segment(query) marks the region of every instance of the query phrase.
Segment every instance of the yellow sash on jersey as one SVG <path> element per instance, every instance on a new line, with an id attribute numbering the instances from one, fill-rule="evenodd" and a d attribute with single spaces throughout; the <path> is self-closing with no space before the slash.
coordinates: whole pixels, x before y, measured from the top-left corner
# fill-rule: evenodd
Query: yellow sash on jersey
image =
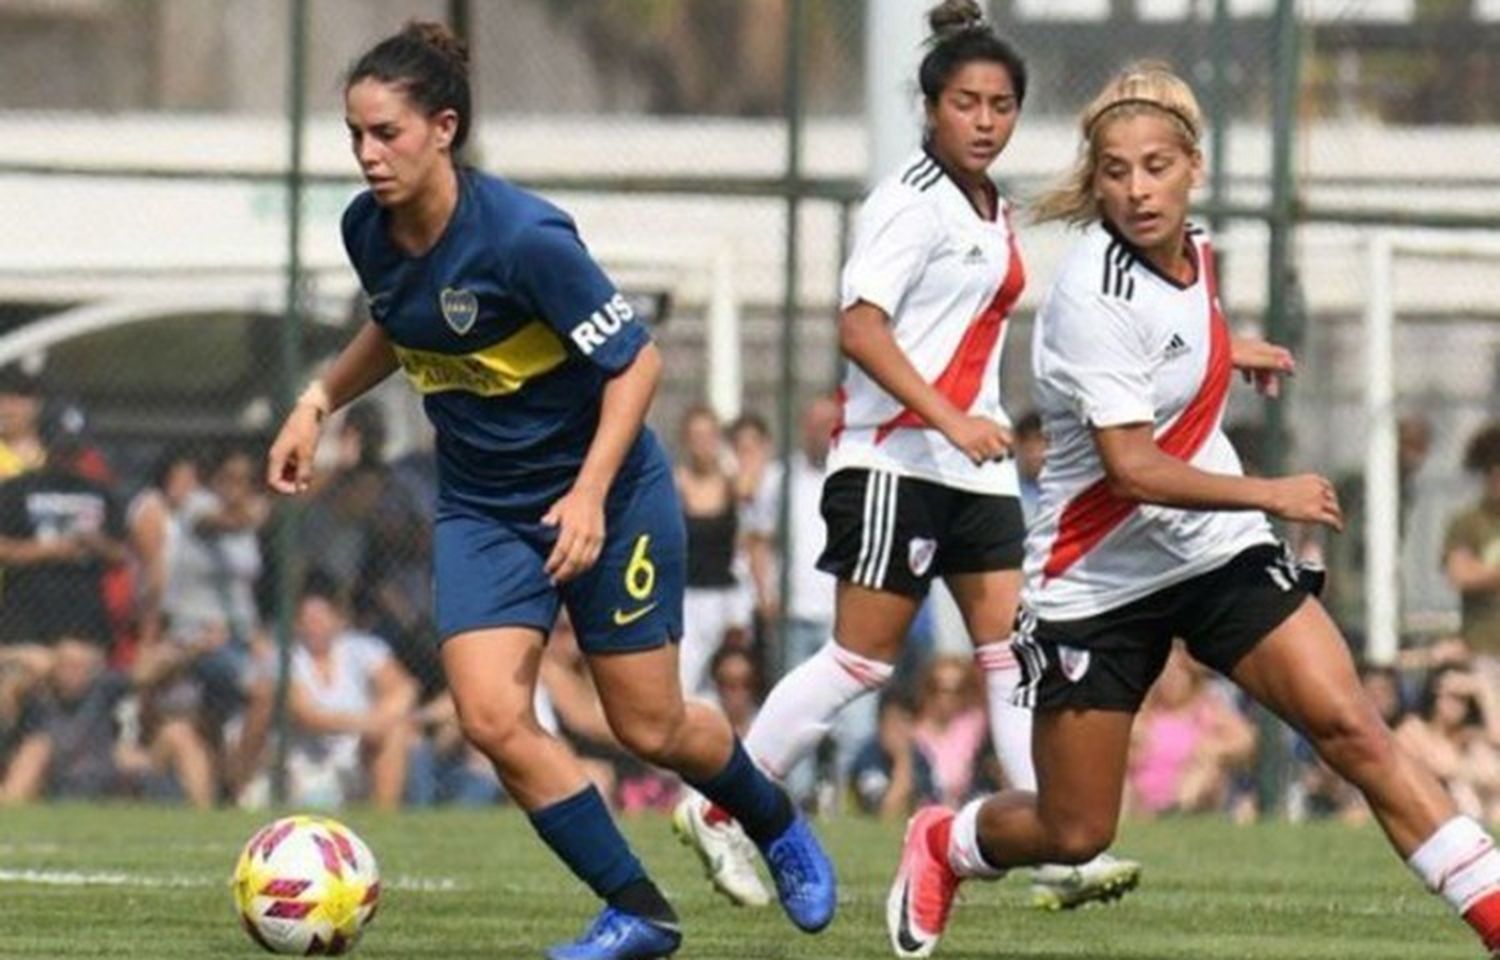
<path id="1" fill-rule="evenodd" d="M 416 389 L 423 394 L 459 390 L 487 397 L 515 393 L 528 381 L 549 372 L 565 362 L 567 354 L 563 343 L 550 327 L 541 321 L 532 321 L 510 337 L 476 352 L 468 354 L 450 354 L 396 347 L 395 351 L 404 371 Z"/>

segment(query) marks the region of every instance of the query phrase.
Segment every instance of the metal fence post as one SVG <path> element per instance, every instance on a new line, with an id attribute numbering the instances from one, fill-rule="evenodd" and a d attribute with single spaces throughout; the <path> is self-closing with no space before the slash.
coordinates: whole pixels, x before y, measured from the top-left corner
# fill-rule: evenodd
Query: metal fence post
<path id="1" fill-rule="evenodd" d="M 771 659 L 772 673 L 778 677 L 784 672 L 790 579 L 791 543 L 790 532 L 792 477 L 791 462 L 798 379 L 796 364 L 798 297 L 799 218 L 802 187 L 801 176 L 801 142 L 803 117 L 802 60 L 805 43 L 805 0 L 793 0 L 788 9 L 785 79 L 785 119 L 787 127 L 787 150 L 785 176 L 786 225 L 782 330 L 780 358 L 781 372 L 778 406 L 778 451 L 782 469 L 780 479 L 777 548 L 779 561 L 778 606 L 774 655 Z"/>
<path id="2" fill-rule="evenodd" d="M 280 330 L 279 398 L 282 411 L 292 408 L 302 368 L 301 254 L 300 250 L 303 177 L 302 158 L 306 100 L 306 64 L 307 0 L 294 0 L 291 6 L 289 84 L 287 103 L 289 129 L 289 157 L 285 180 L 287 225 L 286 278 L 285 308 Z M 275 540 L 278 606 L 276 618 L 278 665 L 274 713 L 275 737 L 275 758 L 271 773 L 273 797 L 278 804 L 286 802 L 286 760 L 289 738 L 287 703 L 292 646 L 292 623 L 300 564 L 297 559 L 300 505 L 287 503 L 283 512 Z"/>
<path id="3" fill-rule="evenodd" d="M 1296 204 L 1292 165 L 1300 66 L 1300 28 L 1297 22 L 1295 0 L 1278 0 L 1275 14 L 1273 56 L 1273 140 L 1266 333 L 1269 340 L 1296 349 L 1298 337 L 1292 319 L 1294 272 L 1291 262 L 1291 235 L 1295 226 Z M 1256 764 L 1258 806 L 1263 815 L 1279 812 L 1284 800 L 1289 761 L 1284 724 L 1264 708 L 1257 711 L 1260 740 Z M 1265 403 L 1264 473 L 1271 476 L 1282 474 L 1286 464 L 1288 391 L 1283 389 L 1281 398 Z"/>

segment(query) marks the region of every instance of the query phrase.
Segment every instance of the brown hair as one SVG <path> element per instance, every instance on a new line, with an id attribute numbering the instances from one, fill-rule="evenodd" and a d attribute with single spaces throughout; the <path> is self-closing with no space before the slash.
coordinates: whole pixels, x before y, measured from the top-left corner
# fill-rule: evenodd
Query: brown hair
<path id="1" fill-rule="evenodd" d="M 458 123 L 452 144 L 455 153 L 463 147 L 469 133 L 471 112 L 467 45 L 446 26 L 437 22 L 412 19 L 405 24 L 400 32 L 383 40 L 360 57 L 347 71 L 344 87 L 346 91 L 361 80 L 370 79 L 397 86 L 430 116 L 451 108 L 457 114 Z"/>

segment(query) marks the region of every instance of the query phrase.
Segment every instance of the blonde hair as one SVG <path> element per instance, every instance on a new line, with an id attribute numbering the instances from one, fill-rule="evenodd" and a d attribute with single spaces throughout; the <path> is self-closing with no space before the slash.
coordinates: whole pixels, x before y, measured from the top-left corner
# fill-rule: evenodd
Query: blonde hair
<path id="1" fill-rule="evenodd" d="M 1082 138 L 1075 163 L 1059 184 L 1041 195 L 1032 203 L 1032 217 L 1035 222 L 1062 220 L 1075 225 L 1097 220 L 1100 215 L 1093 185 L 1098 165 L 1098 136 L 1108 120 L 1150 114 L 1164 117 L 1173 124 L 1186 150 L 1196 154 L 1203 125 L 1201 109 L 1190 87 L 1165 62 L 1143 61 L 1132 64 L 1116 75 L 1080 114 L 1079 123 Z"/>

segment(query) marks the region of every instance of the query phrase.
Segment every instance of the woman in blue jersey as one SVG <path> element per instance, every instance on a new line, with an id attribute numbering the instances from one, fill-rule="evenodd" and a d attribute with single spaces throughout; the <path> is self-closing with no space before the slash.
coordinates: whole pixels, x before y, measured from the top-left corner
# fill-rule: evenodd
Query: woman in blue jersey
<path id="1" fill-rule="evenodd" d="M 832 866 L 782 791 L 755 769 L 720 712 L 681 698 L 675 642 L 681 631 L 685 549 L 681 512 L 666 455 L 643 421 L 661 373 L 661 356 L 625 301 L 588 254 L 567 214 L 528 192 L 454 162 L 471 122 L 466 51 L 443 26 L 415 21 L 359 58 L 345 80 L 346 118 L 352 148 L 368 186 L 343 215 L 343 240 L 369 302 L 371 319 L 291 410 L 269 456 L 269 482 L 278 493 L 306 490 L 325 418 L 401 368 L 420 393 L 436 434 L 439 471 L 434 580 L 444 668 L 465 735 L 492 760 L 510 795 L 527 811 L 541 838 L 607 905 L 582 938 L 547 953 L 568 960 L 613 960 L 670 955 L 681 942 L 675 915 L 622 838 L 569 748 L 541 729 L 531 707 L 544 641 L 561 605 L 568 607 L 614 734 L 634 754 L 675 771 L 738 817 L 763 853 L 792 922 L 811 932 L 831 922 L 835 902 Z"/>

